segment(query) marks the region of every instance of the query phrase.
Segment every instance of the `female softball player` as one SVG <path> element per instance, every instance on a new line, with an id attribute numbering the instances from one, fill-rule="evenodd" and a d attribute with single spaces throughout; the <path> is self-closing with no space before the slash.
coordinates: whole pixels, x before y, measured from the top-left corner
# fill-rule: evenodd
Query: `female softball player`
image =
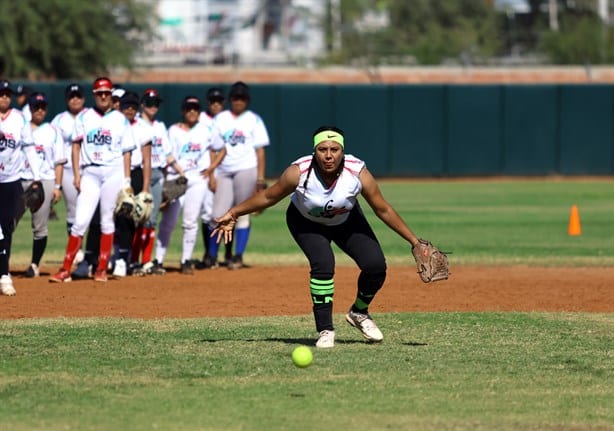
<path id="1" fill-rule="evenodd" d="M 181 273 L 186 274 L 193 274 L 192 256 L 198 232 L 198 221 L 205 196 L 208 191 L 208 183 L 210 172 L 211 150 L 210 129 L 198 121 L 201 109 L 200 100 L 194 96 L 188 96 L 183 100 L 182 107 L 183 121 L 169 127 L 169 138 L 175 159 L 170 161 L 166 180 L 176 179 L 180 176 L 185 176 L 188 181 L 188 188 L 184 195 L 172 201 L 164 211 L 160 224 L 160 231 L 156 245 L 156 261 L 162 264 L 169 244 L 171 235 L 178 218 L 179 212 L 183 207 L 183 235 L 181 265 Z"/>
<path id="2" fill-rule="evenodd" d="M 135 140 L 136 146 L 131 155 L 130 182 L 134 195 L 141 193 L 149 194 L 151 177 L 151 145 L 153 137 L 153 131 L 149 123 L 136 116 L 141 102 L 139 95 L 127 90 L 120 99 L 120 110 L 128 120 Z M 113 271 L 113 275 L 117 277 L 123 277 L 132 272 L 135 268 L 128 268 L 128 264 L 132 260 L 131 253 L 137 229 L 134 219 L 131 215 L 120 213 L 115 217 L 116 235 L 116 257 Z M 136 259 L 138 260 L 138 253 Z"/>
<path id="3" fill-rule="evenodd" d="M 209 188 L 212 193 L 207 193 L 204 200 L 201 215 L 201 230 L 203 242 L 205 250 L 202 261 L 196 262 L 196 269 L 218 268 L 217 262 L 212 259 L 210 252 L 210 247 L 213 242 L 210 236 L 211 232 L 211 225 L 213 217 L 213 200 L 216 189 L 216 182 L 215 173 L 210 174 L 209 183 Z M 207 90 L 206 97 L 207 109 L 200 114 L 199 122 L 212 129 L 215 116 L 224 110 L 225 95 L 222 89 L 218 87 L 212 87 Z M 225 244 L 225 265 L 232 260 L 232 243 Z"/>
<path id="4" fill-rule="evenodd" d="M 168 162 L 174 159 L 166 125 L 161 121 L 155 118 L 159 110 L 162 100 L 157 90 L 152 88 L 145 90 L 141 98 L 141 120 L 150 126 L 152 130 L 151 159 L 151 172 L 150 189 L 153 199 L 153 208 L 148 221 L 142 226 L 137 227 L 132 249 L 131 260 L 134 268 L 133 275 L 143 275 L 147 274 L 164 275 L 166 270 L 156 261 L 152 261 L 153 248 L 155 241 L 155 232 L 162 199 L 162 188 L 164 177 L 164 170 Z M 138 267 L 139 256 L 142 264 Z"/>
<path id="5" fill-rule="evenodd" d="M 40 262 L 47 246 L 48 228 L 49 217 L 52 203 L 57 203 L 61 197 L 61 193 L 63 173 L 63 166 L 66 162 L 66 158 L 61 133 L 49 123 L 44 121 L 48 111 L 48 102 L 45 93 L 34 92 L 29 96 L 28 103 L 31 113 L 31 127 L 35 150 L 38 158 L 40 179 L 43 187 L 45 197 L 42 206 L 32 214 L 31 223 L 33 239 L 31 262 L 24 274 L 29 278 L 38 277 L 40 274 L 39 270 Z M 27 161 L 21 176 L 23 190 L 27 189 L 33 181 L 34 177 Z M 20 220 L 26 211 L 25 202 L 20 201 L 16 219 Z"/>
<path id="6" fill-rule="evenodd" d="M 361 331 L 364 338 L 371 342 L 380 342 L 384 338 L 368 311 L 368 307 L 385 281 L 387 268 L 385 258 L 379 242 L 358 204 L 357 197 L 360 194 L 384 223 L 413 246 L 419 240 L 389 203 L 383 197 L 376 181 L 361 160 L 344 152 L 344 136 L 341 130 L 333 126 L 324 126 L 317 129 L 313 136 L 313 153 L 298 159 L 285 170 L 277 182 L 267 189 L 232 207 L 223 216 L 216 220 L 218 224 L 214 231 L 218 241 L 223 237 L 225 241 L 231 237 L 234 226 L 240 216 L 272 206 L 288 195 L 292 194 L 290 203 L 286 213 L 286 221 L 290 232 L 310 263 L 310 288 L 316 327 L 319 337 L 315 345 L 320 348 L 334 347 L 333 307 L 335 258 L 331 245 L 332 241 L 356 262 L 361 271 L 358 278 L 356 299 L 346 316 L 346 322 Z"/>
<path id="7" fill-rule="evenodd" d="M 71 281 L 70 269 L 75 256 L 81 245 L 83 236 L 99 202 L 100 204 L 101 229 L 100 250 L 98 264 L 94 277 L 96 281 L 107 282 L 106 270 L 113 244 L 115 226 L 113 218 L 116 202 L 120 189 L 129 185 L 131 152 L 136 146 L 129 122 L 123 114 L 112 109 L 111 93 L 113 86 L 111 80 L 105 77 L 100 77 L 93 82 L 93 90 L 95 105 L 92 109 L 85 110 L 77 117 L 73 136 L 72 161 L 74 172 L 74 184 L 79 193 L 77 198 L 75 222 L 72 227 L 68 241 L 63 265 L 59 272 L 50 277 L 50 282 L 64 282 Z"/>
<path id="8" fill-rule="evenodd" d="M 231 108 L 220 113 L 215 117 L 212 130 L 213 136 L 213 150 L 219 152 L 215 157 L 212 164 L 216 174 L 216 190 L 213 203 L 213 217 L 219 217 L 223 214 L 232 206 L 253 195 L 258 189 L 264 185 L 265 165 L 265 149 L 269 144 L 269 137 L 264 123 L 259 115 L 248 109 L 250 98 L 249 87 L 244 83 L 239 81 L 232 85 L 229 94 Z M 243 255 L 247 246 L 250 230 L 250 214 L 243 214 L 236 226 L 235 254 L 228 264 L 228 269 L 239 269 L 243 267 Z M 213 241 L 210 245 L 210 253 L 214 263 L 217 259 L 218 244 Z"/>
<path id="9" fill-rule="evenodd" d="M 24 163 L 24 154 L 30 165 L 33 180 L 40 180 L 38 157 L 35 151 L 31 128 L 30 124 L 26 121 L 20 111 L 11 108 L 11 104 L 13 92 L 10 82 L 6 80 L 0 80 L 0 201 L 2 205 L 0 209 L 0 293 L 11 297 L 16 293 L 10 273 L 10 258 L 17 206 L 24 196 L 20 178 L 25 168 Z"/>
<path id="10" fill-rule="evenodd" d="M 71 83 L 65 89 L 65 94 L 66 110 L 56 115 L 50 123 L 61 133 L 64 144 L 65 154 L 67 162 L 64 166 L 61 187 L 64 196 L 64 200 L 66 208 L 66 222 L 68 234 L 70 235 L 70 230 L 75 221 L 76 201 L 78 193 L 74 185 L 74 177 L 72 165 L 72 136 L 75 126 L 75 122 L 79 113 L 85 109 L 85 101 L 83 88 L 79 84 Z"/>

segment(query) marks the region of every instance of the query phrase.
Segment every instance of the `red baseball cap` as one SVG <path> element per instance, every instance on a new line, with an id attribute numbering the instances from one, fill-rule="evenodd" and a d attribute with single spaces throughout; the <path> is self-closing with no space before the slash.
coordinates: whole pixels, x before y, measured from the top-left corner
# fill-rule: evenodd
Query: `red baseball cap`
<path id="1" fill-rule="evenodd" d="M 110 79 L 105 77 L 100 77 L 95 80 L 93 86 L 93 92 L 112 91 L 113 87 L 113 85 Z"/>

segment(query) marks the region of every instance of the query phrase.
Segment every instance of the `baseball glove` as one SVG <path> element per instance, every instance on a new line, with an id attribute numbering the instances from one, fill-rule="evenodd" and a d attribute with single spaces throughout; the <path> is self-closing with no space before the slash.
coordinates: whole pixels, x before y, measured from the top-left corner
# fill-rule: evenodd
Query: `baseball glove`
<path id="1" fill-rule="evenodd" d="M 140 192 L 134 197 L 135 204 L 133 213 L 133 217 L 135 224 L 139 225 L 143 225 L 150 217 L 153 209 L 153 197 L 151 193 L 145 192 Z"/>
<path id="2" fill-rule="evenodd" d="M 177 178 L 172 180 L 165 180 L 163 184 L 162 197 L 161 209 L 165 208 L 169 203 L 178 198 L 182 196 L 187 190 L 188 185 L 188 181 L 185 176 L 181 176 Z"/>
<path id="3" fill-rule="evenodd" d="M 134 211 L 135 205 L 135 201 L 133 191 L 131 187 L 126 187 L 121 189 L 118 195 L 114 213 L 116 217 L 122 215 L 127 217 L 131 217 Z"/>
<path id="4" fill-rule="evenodd" d="M 416 262 L 419 275 L 423 282 L 428 283 L 448 279 L 449 275 L 449 268 L 448 259 L 446 253 L 441 251 L 429 241 L 424 239 L 419 239 L 418 243 L 412 247 L 412 253 Z"/>
<path id="5" fill-rule="evenodd" d="M 25 206 L 30 209 L 31 213 L 37 212 L 43 204 L 45 197 L 44 189 L 41 181 L 33 181 L 24 192 L 24 196 Z"/>

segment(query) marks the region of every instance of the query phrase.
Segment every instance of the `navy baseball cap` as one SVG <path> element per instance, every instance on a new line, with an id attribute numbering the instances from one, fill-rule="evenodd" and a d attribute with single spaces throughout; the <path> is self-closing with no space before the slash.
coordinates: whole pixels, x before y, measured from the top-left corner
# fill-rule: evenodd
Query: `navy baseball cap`
<path id="1" fill-rule="evenodd" d="M 13 88 L 12 90 L 11 83 L 7 80 L 0 80 L 0 91 L 7 91 L 11 93 L 12 94 L 13 92 Z"/>
<path id="2" fill-rule="evenodd" d="M 144 92 L 142 96 L 141 101 L 143 103 L 146 101 L 151 101 L 162 102 L 163 100 L 160 96 L 158 91 L 157 90 L 152 88 L 147 88 Z"/>
<path id="3" fill-rule="evenodd" d="M 32 89 L 30 87 L 21 84 L 16 87 L 16 95 L 19 96 L 24 95 L 28 97 L 32 93 Z"/>
<path id="4" fill-rule="evenodd" d="M 134 107 L 132 108 L 138 109 L 139 103 L 140 105 L 140 100 L 139 95 L 135 93 L 130 91 L 127 91 L 121 96 L 120 101 L 120 109 L 125 109 L 129 107 Z"/>
<path id="5" fill-rule="evenodd" d="M 225 98 L 224 93 L 222 89 L 218 87 L 212 87 L 207 91 L 207 95 L 206 96 L 208 101 L 221 100 L 219 99 L 224 100 Z"/>
<path id="6" fill-rule="evenodd" d="M 28 105 L 32 108 L 34 108 L 38 106 L 48 106 L 48 101 L 46 96 L 45 93 L 39 92 L 34 92 L 29 95 L 28 100 Z"/>
<path id="7" fill-rule="evenodd" d="M 235 98 L 233 97 L 249 99 L 250 98 L 250 94 L 248 85 L 241 81 L 238 81 L 231 86 L 229 94 L 229 98 Z"/>
<path id="8" fill-rule="evenodd" d="M 72 98 L 72 97 L 76 97 L 83 98 L 84 96 L 84 91 L 81 85 L 74 83 L 70 83 L 65 89 L 65 98 L 68 100 Z"/>
<path id="9" fill-rule="evenodd" d="M 181 106 L 182 110 L 183 111 L 187 111 L 191 109 L 193 109 L 199 111 L 201 110 L 201 107 L 199 99 L 195 96 L 186 96 L 183 101 Z"/>

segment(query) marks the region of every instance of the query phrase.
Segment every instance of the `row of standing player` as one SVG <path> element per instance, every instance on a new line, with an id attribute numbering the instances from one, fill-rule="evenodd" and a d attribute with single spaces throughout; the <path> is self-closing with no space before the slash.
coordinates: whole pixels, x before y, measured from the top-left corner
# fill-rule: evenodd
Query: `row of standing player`
<path id="1" fill-rule="evenodd" d="M 39 260 L 47 246 L 47 221 L 51 200 L 57 201 L 61 195 L 60 184 L 56 182 L 56 174 L 61 182 L 62 166 L 65 162 L 61 139 L 58 138 L 55 128 L 43 122 L 47 107 L 46 98 L 42 93 L 35 93 L 30 96 L 30 101 L 34 114 L 29 122 L 20 111 L 11 107 L 14 91 L 10 81 L 0 80 L 0 200 L 2 204 L 0 211 L 0 293 L 11 296 L 16 293 L 10 271 L 10 260 L 13 235 L 17 223 L 25 211 L 23 196 L 24 190 L 32 181 L 40 181 L 44 184 L 47 205 L 40 211 L 41 215 L 31 221 L 34 234 L 32 257 Z"/>
<path id="2" fill-rule="evenodd" d="M 0 107 L 3 124 L 16 124 L 6 136 L 2 135 L 2 147 L 25 148 L 27 157 L 18 165 L 11 166 L 13 173 L 6 177 L 7 163 L 2 163 L 2 175 L 0 192 L 8 202 L 22 203 L 20 196 L 30 181 L 42 179 L 47 193 L 43 209 L 33 214 L 33 237 L 32 261 L 25 274 L 29 277 L 38 276 L 40 263 L 47 241 L 47 223 L 52 202 L 58 202 L 63 191 L 67 208 L 67 224 L 69 235 L 64 264 L 59 272 L 51 277 L 51 281 L 71 281 L 70 269 L 89 223 L 88 241 L 90 256 L 83 263 L 96 264 L 95 280 L 105 281 L 111 247 L 115 244 L 115 254 L 120 262 L 132 261 L 131 269 L 139 276 L 146 273 L 163 274 L 162 264 L 180 209 L 184 214 L 183 229 L 182 272 L 191 272 L 191 257 L 198 229 L 198 216 L 202 213 L 206 255 L 200 267 L 216 266 L 217 243 L 210 250 L 208 233 L 215 210 L 220 215 L 243 196 L 241 188 L 253 173 L 251 193 L 264 175 L 264 148 L 268 143 L 268 135 L 260 117 L 247 109 L 249 101 L 249 87 L 239 81 L 230 88 L 231 109 L 222 116 L 215 129 L 220 132 L 214 140 L 214 114 L 223 109 L 223 94 L 221 89 L 211 89 L 208 94 L 211 111 L 201 112 L 199 98 L 187 96 L 182 105 L 183 121 L 171 126 L 167 133 L 166 126 L 155 118 L 161 99 L 155 89 L 147 90 L 140 99 L 135 93 L 128 92 L 122 97 L 120 109 L 124 115 L 118 115 L 112 104 L 113 86 L 108 78 L 98 78 L 92 86 L 96 105 L 90 110 L 84 108 L 84 91 L 78 84 L 70 84 L 65 91 L 67 110 L 55 117 L 51 123 L 44 123 L 48 105 L 44 93 L 32 93 L 27 105 L 34 114 L 30 129 L 22 113 L 10 108 L 12 89 L 6 80 L 0 90 Z M 151 218 L 142 226 L 113 217 L 113 208 L 121 186 L 132 186 L 135 192 L 153 193 L 155 203 Z M 2 293 L 10 295 L 15 293 L 9 271 L 10 245 L 14 224 L 9 221 L 19 219 L 26 209 L 17 205 L 3 210 L 2 227 L 6 235 L 0 234 L 0 265 Z M 164 176 L 185 175 L 189 180 L 188 192 L 185 197 L 173 202 L 162 216 L 155 260 L 150 260 L 161 194 L 161 184 Z M 228 268 L 240 268 L 249 232 L 249 219 L 244 224 L 244 241 L 238 243 L 237 252 Z M 222 174 L 222 188 L 229 196 L 213 201 L 213 194 L 208 191 L 216 187 L 213 172 L 217 165 Z M 28 129 L 33 130 L 36 139 L 28 138 Z M 44 164 L 46 169 L 43 179 L 39 171 Z M 116 266 L 116 275 L 122 275 L 121 266 Z M 92 252 L 92 244 L 98 245 L 98 253 Z M 81 168 L 75 172 L 71 167 L 76 163 Z M 140 104 L 141 116 L 136 116 Z M 28 162 L 34 156 L 36 163 Z"/>
<path id="3" fill-rule="evenodd" d="M 264 149 L 269 143 L 268 134 L 261 118 L 247 108 L 250 100 L 249 87 L 240 81 L 232 85 L 229 93 L 231 108 L 223 111 L 224 94 L 220 88 L 210 89 L 207 95 L 210 110 L 203 112 L 197 96 L 187 96 L 182 103 L 182 121 L 169 127 L 167 136 L 164 124 L 154 119 L 162 100 L 155 89 L 147 90 L 140 100 L 142 110 L 141 115 L 157 126 L 155 136 L 151 143 L 151 171 L 148 190 L 145 165 L 132 157 L 129 182 L 136 194 L 141 190 L 153 194 L 154 210 L 148 222 L 143 226 L 135 226 L 130 218 L 116 218 L 115 261 L 113 272 L 115 276 L 155 274 L 164 274 L 163 263 L 179 213 L 183 210 L 183 225 L 181 272 L 188 274 L 193 272 L 192 254 L 195 246 L 199 219 L 202 218 L 202 229 L 206 252 L 203 261 L 198 262 L 200 268 L 217 266 L 217 243 L 209 238 L 213 218 L 222 214 L 234 203 L 252 194 L 264 182 Z M 103 270 L 109 264 L 105 251 L 109 246 L 103 242 L 105 232 L 96 235 L 96 226 L 104 227 L 103 223 L 90 224 L 85 259 L 73 273 L 69 273 L 72 254 L 78 241 L 69 239 L 65 261 L 61 271 L 49 280 L 54 281 L 67 281 L 75 277 L 89 277 L 95 267 L 94 279 L 104 281 Z M 170 203 L 162 214 L 156 245 L 156 259 L 151 260 L 163 178 L 173 179 L 184 175 L 188 180 L 188 188 L 184 196 Z M 227 265 L 231 270 L 243 267 L 242 257 L 249 237 L 250 224 L 248 215 L 237 229 L 236 252 Z M 139 101 L 138 95 L 127 91 L 121 98 L 120 109 L 131 123 L 135 124 Z M 170 141 L 170 152 L 164 150 L 166 140 Z"/>

